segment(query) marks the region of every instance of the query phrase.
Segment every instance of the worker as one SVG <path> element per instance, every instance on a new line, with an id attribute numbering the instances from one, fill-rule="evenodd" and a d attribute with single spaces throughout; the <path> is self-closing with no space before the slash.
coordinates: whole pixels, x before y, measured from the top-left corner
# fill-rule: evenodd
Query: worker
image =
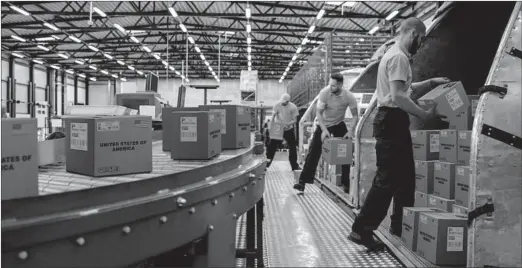
<path id="1" fill-rule="evenodd" d="M 411 17 L 402 22 L 396 42 L 386 51 L 379 64 L 378 69 L 376 89 L 377 103 L 378 110 L 373 123 L 373 134 L 376 139 L 376 159 L 377 171 L 371 187 L 360 212 L 357 216 L 352 227 L 352 231 L 348 239 L 356 243 L 370 248 L 383 246 L 381 242 L 374 240 L 373 233 L 385 218 L 392 199 L 395 201 L 391 221 L 390 232 L 394 235 L 401 237 L 403 207 L 414 207 L 415 175 L 412 142 L 409 127 L 410 123 L 408 114 L 414 115 L 425 121 L 436 118 L 435 107 L 425 110 L 416 105 L 410 97 L 412 91 L 427 92 L 439 85 L 450 82 L 448 78 L 433 78 L 422 82 L 412 83 L 412 73 L 410 63 L 410 57 L 416 53 L 426 33 L 426 28 L 422 21 L 417 18 Z"/>
<path id="2" fill-rule="evenodd" d="M 297 106 L 290 101 L 290 95 L 285 93 L 281 97 L 280 101 L 274 106 L 273 111 L 272 122 L 282 122 L 284 125 L 284 129 L 283 138 L 286 142 L 288 146 L 289 152 L 289 160 L 292 170 L 299 170 L 300 168 L 297 162 L 297 146 L 296 137 L 294 131 L 294 126 L 297 122 L 298 111 Z M 276 152 L 278 148 L 282 142 L 281 140 L 270 139 L 267 150 L 267 156 L 268 162 L 266 168 L 268 169 L 272 162 Z"/>
<path id="3" fill-rule="evenodd" d="M 322 144 L 326 138 L 335 137 L 349 138 L 353 136 L 358 119 L 357 100 L 351 92 L 343 88 L 343 76 L 339 72 L 331 75 L 329 85 L 321 90 L 318 97 L 316 110 L 317 126 L 314 132 L 300 177 L 298 183 L 294 185 L 294 189 L 304 192 L 306 183 L 313 184 L 316 171 L 322 152 Z M 345 191 L 349 190 L 349 181 L 350 165 L 342 165 L 342 183 L 345 188 Z M 349 132 L 344 121 L 347 108 L 349 108 L 353 117 L 354 123 Z"/>
<path id="4" fill-rule="evenodd" d="M 264 124 L 263 129 L 264 127 L 264 140 L 266 148 L 268 148 L 270 138 L 269 131 L 270 123 L 270 119 L 268 119 Z"/>

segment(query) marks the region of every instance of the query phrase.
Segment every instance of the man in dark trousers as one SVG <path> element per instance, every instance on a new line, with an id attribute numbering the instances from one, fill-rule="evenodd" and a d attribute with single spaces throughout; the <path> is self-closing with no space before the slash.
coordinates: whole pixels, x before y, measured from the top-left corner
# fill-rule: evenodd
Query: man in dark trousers
<path id="1" fill-rule="evenodd" d="M 294 130 L 294 126 L 297 122 L 298 112 L 297 106 L 290 101 L 290 95 L 285 93 L 282 96 L 280 101 L 275 105 L 273 109 L 272 124 L 276 122 L 281 122 L 285 125 L 284 128 L 283 138 L 285 139 L 289 149 L 289 160 L 292 170 L 296 170 L 300 169 L 300 168 L 297 162 L 297 144 L 295 135 Z M 270 139 L 267 149 L 267 153 L 266 154 L 268 161 L 266 168 L 268 169 L 272 162 L 276 152 L 278 148 L 282 142 L 281 140 Z"/>
<path id="2" fill-rule="evenodd" d="M 426 33 L 426 28 L 422 21 L 417 18 L 408 18 L 402 22 L 396 42 L 387 50 L 380 62 L 378 69 L 376 95 L 377 93 L 378 110 L 373 123 L 373 134 L 376 139 L 376 159 L 377 171 L 371 188 L 366 198 L 365 202 L 352 227 L 352 232 L 347 239 L 369 248 L 382 246 L 383 244 L 373 239 L 373 234 L 386 216 L 392 197 L 394 201 L 393 215 L 391 217 L 391 233 L 400 237 L 402 228 L 403 207 L 414 207 L 415 173 L 411 136 L 409 126 L 409 113 L 426 121 L 436 117 L 435 107 L 426 111 L 415 104 L 410 97 L 412 91 L 427 92 L 439 85 L 450 82 L 447 78 L 435 78 L 417 83 L 412 83 L 412 73 L 410 65 L 410 57 L 416 53 Z"/>
<path id="3" fill-rule="evenodd" d="M 304 191 L 306 183 L 313 184 L 316 171 L 322 152 L 322 144 L 325 139 L 331 137 L 340 137 L 347 138 L 353 135 L 358 119 L 357 101 L 353 94 L 343 88 L 343 76 L 339 73 L 331 75 L 329 85 L 320 91 L 317 103 L 317 127 L 313 135 L 305 161 L 298 183 L 293 186 L 295 190 Z M 342 165 L 342 184 L 349 189 L 349 183 L 350 165 Z M 349 132 L 344 121 L 347 109 L 349 107 L 354 120 L 354 124 Z"/>

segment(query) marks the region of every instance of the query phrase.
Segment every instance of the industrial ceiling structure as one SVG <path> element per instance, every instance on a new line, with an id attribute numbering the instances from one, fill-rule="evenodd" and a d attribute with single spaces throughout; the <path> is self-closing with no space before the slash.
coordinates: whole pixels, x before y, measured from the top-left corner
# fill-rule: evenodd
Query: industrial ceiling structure
<path id="1" fill-rule="evenodd" d="M 116 78 L 124 80 L 142 76 L 149 72 L 158 72 L 160 76 L 179 77 L 187 79 L 238 79 L 242 70 L 258 70 L 259 79 L 291 79 L 306 60 L 323 41 L 326 33 L 350 36 L 390 34 L 401 19 L 410 16 L 428 16 L 435 11 L 433 2 L 346 2 L 302 1 L 261 2 L 167 1 L 113 1 L 109 2 L 67 1 L 54 2 L 42 1 L 28 2 L 2 1 L 2 51 L 72 73 L 100 80 Z M 370 57 L 374 50 L 369 52 L 371 38 L 358 38 L 353 51 L 363 51 L 347 57 L 345 67 L 359 67 L 361 61 Z"/>

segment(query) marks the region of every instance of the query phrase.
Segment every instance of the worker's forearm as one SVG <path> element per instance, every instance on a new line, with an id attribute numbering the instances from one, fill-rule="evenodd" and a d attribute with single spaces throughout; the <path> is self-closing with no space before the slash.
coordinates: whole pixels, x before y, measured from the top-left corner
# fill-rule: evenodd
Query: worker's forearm
<path id="1" fill-rule="evenodd" d="M 322 131 L 326 131 L 327 129 L 325 125 L 324 124 L 322 113 L 323 112 L 318 112 L 316 116 L 318 120 L 318 125 L 321 129 Z"/>
<path id="2" fill-rule="evenodd" d="M 421 81 L 423 82 L 412 83 L 411 87 L 412 89 L 411 99 L 415 100 L 426 94 L 433 89 L 433 85 L 432 84 L 431 79 L 427 79 L 429 80 Z"/>
<path id="3" fill-rule="evenodd" d="M 359 119 L 359 118 L 360 117 L 356 116 L 355 115 L 353 125 L 351 127 L 351 131 L 352 135 L 355 135 L 356 126 L 357 126 Z"/>
<path id="4" fill-rule="evenodd" d="M 394 103 L 400 108 L 406 112 L 413 115 L 418 117 L 423 118 L 426 116 L 427 112 L 421 108 L 416 105 L 411 99 L 403 95 L 399 95 L 395 97 Z"/>

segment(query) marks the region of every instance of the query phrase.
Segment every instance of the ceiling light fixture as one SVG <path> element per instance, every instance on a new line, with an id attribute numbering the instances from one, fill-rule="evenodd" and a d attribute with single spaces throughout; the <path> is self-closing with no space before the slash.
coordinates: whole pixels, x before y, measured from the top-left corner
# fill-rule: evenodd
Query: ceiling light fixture
<path id="1" fill-rule="evenodd" d="M 89 65 L 89 68 L 93 70 L 98 70 L 96 69 L 98 68 L 93 65 Z"/>
<path id="2" fill-rule="evenodd" d="M 79 60 L 75 60 L 75 64 L 76 63 L 80 65 L 83 65 L 84 63 L 84 62 Z"/>
<path id="3" fill-rule="evenodd" d="M 47 52 L 51 50 L 49 49 L 48 48 L 41 45 L 36 46 L 42 50 L 47 51 Z"/>
<path id="4" fill-rule="evenodd" d="M 12 52 L 14 53 L 10 53 L 14 56 L 20 58 L 25 58 L 25 56 L 21 54 L 19 54 L 15 52 Z"/>
<path id="5" fill-rule="evenodd" d="M 91 45 L 88 45 L 88 48 L 95 52 L 98 52 L 100 50 L 98 48 Z"/>
<path id="6" fill-rule="evenodd" d="M 11 35 L 11 39 L 12 38 L 19 41 L 24 42 L 26 42 L 26 39 L 20 37 L 16 35 Z"/>
<path id="7" fill-rule="evenodd" d="M 81 43 L 81 40 L 72 35 L 71 35 L 67 37 L 71 38 L 70 39 L 78 43 Z"/>
<path id="8" fill-rule="evenodd" d="M 30 13 L 20 8 L 13 5 L 11 5 L 10 8 L 14 10 L 23 15 L 28 16 L 30 15 Z"/>
<path id="9" fill-rule="evenodd" d="M 140 43 L 138 39 L 136 37 L 132 36 L 129 38 L 134 42 L 138 44 Z"/>
<path id="10" fill-rule="evenodd" d="M 389 14 L 385 19 L 385 20 L 389 21 L 391 20 L 399 14 L 399 11 L 397 10 L 395 10 Z"/>
<path id="11" fill-rule="evenodd" d="M 175 19 L 176 17 L 177 19 L 178 15 L 174 8 L 173 7 L 169 7 L 168 9 L 171 14 Z"/>
<path id="12" fill-rule="evenodd" d="M 120 65 L 124 66 L 125 64 L 126 63 L 120 60 L 117 60 L 117 63 Z"/>
<path id="13" fill-rule="evenodd" d="M 103 12 L 103 11 L 96 7 L 93 7 L 93 11 L 97 13 L 98 14 L 103 17 L 107 17 L 106 13 Z"/>
<path id="14" fill-rule="evenodd" d="M 125 35 L 127 35 L 127 33 L 125 29 L 121 26 L 118 24 L 114 24 L 113 26 Z"/>
<path id="15" fill-rule="evenodd" d="M 32 61 L 39 64 L 44 64 L 44 62 L 36 59 L 33 59 Z"/>
<path id="16" fill-rule="evenodd" d="M 180 22 L 179 26 L 182 31 L 186 33 L 187 31 L 186 27 L 181 23 Z"/>
<path id="17" fill-rule="evenodd" d="M 317 13 L 316 19 L 319 20 L 322 18 L 325 13 L 325 10 L 323 9 L 321 9 L 318 14 Z"/>
<path id="18" fill-rule="evenodd" d="M 58 53 L 57 55 L 62 58 L 66 59 L 70 58 L 66 55 L 61 53 Z"/>

